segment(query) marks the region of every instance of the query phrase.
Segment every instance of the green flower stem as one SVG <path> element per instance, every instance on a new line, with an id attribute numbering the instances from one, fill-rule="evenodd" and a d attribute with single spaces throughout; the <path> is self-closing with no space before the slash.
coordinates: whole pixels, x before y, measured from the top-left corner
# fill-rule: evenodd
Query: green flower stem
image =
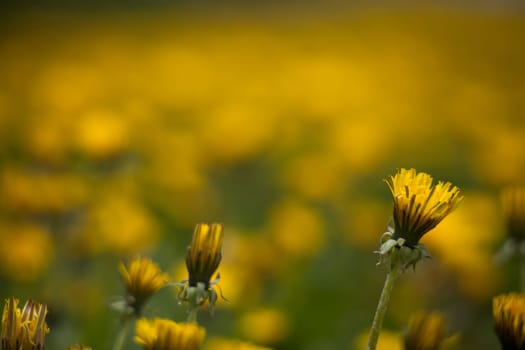
<path id="1" fill-rule="evenodd" d="M 132 316 L 126 315 L 121 318 L 120 327 L 120 328 L 115 339 L 112 350 L 122 350 L 127 336 L 130 322 L 133 318 Z"/>
<path id="2" fill-rule="evenodd" d="M 188 311 L 187 322 L 192 323 L 197 323 L 197 315 L 198 309 L 195 305 L 195 307 L 192 306 Z"/>
<path id="3" fill-rule="evenodd" d="M 377 345 L 383 322 L 388 306 L 389 301 L 393 288 L 394 284 L 399 272 L 398 249 L 394 248 L 391 252 L 390 261 L 390 270 L 387 275 L 383 289 L 378 303 L 368 341 L 367 350 L 375 350 Z"/>
<path id="4" fill-rule="evenodd" d="M 189 306 L 187 318 L 187 322 L 192 323 L 197 323 L 198 306 L 198 302 L 197 302 L 199 297 L 198 293 L 195 293 L 189 298 L 188 303 L 189 301 Z"/>

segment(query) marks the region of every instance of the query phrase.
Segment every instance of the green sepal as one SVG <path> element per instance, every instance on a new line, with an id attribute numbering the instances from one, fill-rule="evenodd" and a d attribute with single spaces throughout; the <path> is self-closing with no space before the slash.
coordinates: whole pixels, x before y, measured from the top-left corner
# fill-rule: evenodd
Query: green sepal
<path id="1" fill-rule="evenodd" d="M 109 303 L 109 307 L 113 310 L 117 312 L 122 315 L 130 315 L 134 313 L 134 308 L 130 305 L 130 301 L 125 298 L 126 297 L 119 296 L 113 301 Z"/>
<path id="2" fill-rule="evenodd" d="M 400 247 L 400 251 L 398 255 L 402 268 L 405 269 L 412 267 L 415 272 L 415 267 L 418 262 L 426 258 L 432 258 L 425 246 L 421 244 L 416 245 L 418 246 L 412 247 L 404 246 Z"/>
<path id="3" fill-rule="evenodd" d="M 508 238 L 504 243 L 495 256 L 496 261 L 502 263 L 510 260 L 515 257 L 525 254 L 525 243 L 519 243 L 513 238 Z"/>
<path id="4" fill-rule="evenodd" d="M 390 267 L 392 263 L 398 263 L 403 271 L 409 267 L 411 267 L 415 270 L 416 264 L 423 259 L 432 257 L 424 245 L 419 244 L 414 247 L 405 245 L 406 240 L 402 238 L 394 239 L 393 240 L 391 232 L 387 232 L 382 235 L 380 248 L 377 252 L 380 256 L 377 265 L 388 264 Z M 397 254 L 395 254 L 395 262 L 391 261 L 393 249 L 397 249 Z"/>

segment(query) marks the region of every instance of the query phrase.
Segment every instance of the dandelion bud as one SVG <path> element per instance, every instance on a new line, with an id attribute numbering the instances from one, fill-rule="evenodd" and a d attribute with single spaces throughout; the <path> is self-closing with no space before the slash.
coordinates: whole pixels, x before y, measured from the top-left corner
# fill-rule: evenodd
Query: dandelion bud
<path id="1" fill-rule="evenodd" d="M 411 317 L 408 330 L 404 338 L 405 350 L 438 350 L 445 339 L 445 331 L 446 325 L 445 319 L 440 313 L 429 313 L 419 312 Z"/>
<path id="2" fill-rule="evenodd" d="M 221 252 L 223 237 L 223 225 L 215 223 L 210 225 L 201 223 L 196 225 L 191 244 L 189 248 L 186 260 L 186 264 L 189 275 L 189 287 L 195 287 L 199 282 L 204 284 L 206 289 L 209 289 L 211 278 L 219 266 L 222 256 Z"/>
<path id="3" fill-rule="evenodd" d="M 497 296 L 493 300 L 493 315 L 495 323 L 495 331 L 504 350 L 520 350 L 525 349 L 525 294 L 510 293 Z"/>
<path id="4" fill-rule="evenodd" d="M 522 243 L 525 239 L 525 187 L 510 187 L 503 190 L 501 194 L 505 223 L 508 236 L 517 243 Z"/>

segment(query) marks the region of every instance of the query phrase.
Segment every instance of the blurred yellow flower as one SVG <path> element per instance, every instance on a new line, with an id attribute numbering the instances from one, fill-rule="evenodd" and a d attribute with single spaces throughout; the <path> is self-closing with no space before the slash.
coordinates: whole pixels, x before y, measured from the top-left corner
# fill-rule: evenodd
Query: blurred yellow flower
<path id="1" fill-rule="evenodd" d="M 418 312 L 410 318 L 408 330 L 404 337 L 404 350 L 438 350 L 445 339 L 445 332 L 446 324 L 444 316 L 436 312 L 432 313 Z"/>
<path id="2" fill-rule="evenodd" d="M 72 114 L 91 106 L 98 100 L 108 94 L 108 79 L 104 72 L 91 65 L 81 64 L 68 60 L 60 64 L 49 63 L 39 76 L 33 83 L 30 96 L 32 102 L 39 106 L 43 109 L 66 115 L 73 121 L 77 118 L 71 118 Z"/>
<path id="3" fill-rule="evenodd" d="M 57 172 L 41 173 L 28 171 L 28 170 L 13 167 L 2 170 L 1 189 L 5 196 L 5 201 L 8 209 L 15 211 L 34 213 L 43 213 L 62 214 L 72 209 L 85 201 L 87 197 L 87 192 L 86 187 L 81 179 L 69 173 Z"/>
<path id="4" fill-rule="evenodd" d="M 209 155 L 208 161 L 213 163 L 219 161 L 230 163 L 253 157 L 265 147 L 275 131 L 272 115 L 268 112 L 262 113 L 260 106 L 252 104 L 244 104 L 236 101 L 232 103 L 224 102 L 206 113 L 208 116 L 206 122 L 200 123 L 199 134 L 205 146 L 207 146 L 205 154 Z M 226 140 L 235 140 L 235 142 L 226 142 Z"/>
<path id="5" fill-rule="evenodd" d="M 205 344 L 204 350 L 271 350 L 271 348 L 265 347 L 242 341 L 238 340 L 222 338 L 218 337 L 215 337 L 208 340 Z"/>
<path id="6" fill-rule="evenodd" d="M 160 289 L 168 282 L 169 278 L 167 274 L 162 272 L 158 265 L 148 258 L 142 257 L 138 257 L 131 260 L 126 268 L 125 264 L 120 263 L 118 267 L 121 274 L 130 298 L 129 302 L 129 306 L 133 307 L 135 313 L 139 315 L 143 304 L 149 297 Z"/>
<path id="7" fill-rule="evenodd" d="M 45 337 L 49 330 L 45 320 L 47 313 L 47 306 L 30 300 L 26 302 L 21 311 L 18 307 L 19 299 L 10 298 L 6 300 L 3 312 L 1 338 L 3 350 L 37 350 L 44 349 L 45 341 Z"/>
<path id="8" fill-rule="evenodd" d="M 27 139 L 27 144 L 28 152 L 35 158 L 41 162 L 56 165 L 64 164 L 67 160 L 68 155 L 71 150 L 70 129 L 68 123 L 63 120 L 54 116 L 45 115 L 28 124 Z"/>
<path id="9" fill-rule="evenodd" d="M 158 238 L 158 229 L 157 225 L 149 211 L 136 199 L 131 195 L 110 192 L 104 194 L 104 196 L 96 201 L 95 205 L 88 214 L 87 223 L 79 240 L 85 240 L 84 249 L 89 249 L 96 252 L 107 250 L 113 251 L 120 254 L 136 254 L 154 244 Z"/>
<path id="10" fill-rule="evenodd" d="M 79 149 L 87 155 L 96 159 L 103 159 L 115 156 L 120 152 L 124 151 L 127 146 L 129 138 L 125 116 L 119 116 L 110 111 L 102 110 L 94 110 L 80 117 L 77 122 L 76 139 Z"/>
<path id="11" fill-rule="evenodd" d="M 403 350 L 402 337 L 399 333 L 395 333 L 390 331 L 385 331 L 383 330 L 380 335 L 377 346 L 377 349 L 384 350 Z M 367 345 L 368 341 L 369 333 L 368 331 L 361 333 L 355 340 L 357 350 L 367 350 Z"/>
<path id="12" fill-rule="evenodd" d="M 359 118 L 340 118 L 333 124 L 331 132 L 330 142 L 335 156 L 342 160 L 346 167 L 352 171 L 360 173 L 368 171 L 378 166 L 388 155 L 388 149 L 392 142 L 392 135 L 389 131 L 389 125 L 385 122 L 385 118 L 381 118 L 376 116 L 366 116 Z M 370 113 L 369 109 L 365 109 L 362 114 Z M 367 147 L 361 147 L 364 143 Z"/>
<path id="13" fill-rule="evenodd" d="M 495 323 L 495 331 L 503 349 L 522 349 L 525 345 L 525 294 L 510 293 L 496 296 L 493 300 L 493 315 Z"/>
<path id="14" fill-rule="evenodd" d="M 493 248 L 501 238 L 502 231 L 498 225 L 497 204 L 492 197 L 482 193 L 469 192 L 468 196 L 469 200 L 462 204 L 462 209 L 449 216 L 445 221 L 435 228 L 435 234 L 426 236 L 425 241 L 434 256 L 438 258 L 441 266 L 452 272 L 460 292 L 474 301 L 483 302 L 491 298 L 500 280 L 501 274 L 498 270 L 493 255 Z M 456 247 L 468 247 L 468 249 L 450 249 L 451 246 Z"/>
<path id="15" fill-rule="evenodd" d="M 21 224 L 0 223 L 0 268 L 13 280 L 29 282 L 37 279 L 46 271 L 54 256 L 54 248 L 52 239 L 50 233 L 45 228 L 32 224 L 27 223 Z"/>
<path id="16" fill-rule="evenodd" d="M 135 339 L 136 343 L 142 345 L 145 350 L 155 350 L 159 349 L 166 350 L 199 350 L 205 336 L 205 329 L 194 323 L 177 323 L 168 319 L 155 318 L 151 320 L 146 318 L 142 318 L 136 321 L 136 332 Z"/>
<path id="17" fill-rule="evenodd" d="M 505 224 L 508 236 L 513 239 L 518 243 L 525 240 L 525 187 L 508 187 L 503 189 L 501 194 Z"/>
<path id="18" fill-rule="evenodd" d="M 390 210 L 390 206 L 383 201 L 375 200 L 371 200 L 364 198 L 360 198 L 356 201 L 351 203 L 346 203 L 342 204 L 340 210 L 344 225 L 343 238 L 352 246 L 358 247 L 368 251 L 377 247 L 377 233 L 384 230 L 385 223 L 377 218 L 383 216 Z"/>
<path id="19" fill-rule="evenodd" d="M 283 181 L 286 186 L 301 195 L 312 198 L 320 199 L 333 198 L 343 192 L 345 183 L 347 182 L 347 175 L 344 170 L 343 163 L 339 157 L 331 156 L 325 153 L 302 155 L 288 162 L 283 175 Z"/>
<path id="20" fill-rule="evenodd" d="M 284 340 L 287 336 L 290 328 L 289 321 L 285 314 L 280 310 L 272 308 L 260 308 L 243 314 L 239 320 L 239 329 L 243 336 L 257 343 L 268 345 L 275 345 Z"/>
<path id="21" fill-rule="evenodd" d="M 385 180 L 393 196 L 394 207 L 393 211 L 394 231 L 393 239 L 404 238 L 406 246 L 413 247 L 417 245 L 422 236 L 440 223 L 456 206 L 461 201 L 463 197 L 459 195 L 459 189 L 448 182 L 439 182 L 435 185 L 432 185 L 432 177 L 424 172 L 417 173 L 415 169 L 400 169 L 396 174 Z"/>
<path id="22" fill-rule="evenodd" d="M 148 130 L 149 137 L 145 141 L 143 148 L 146 148 L 150 158 L 150 162 L 146 170 L 147 174 L 155 184 L 170 191 L 176 191 L 180 193 L 188 193 L 202 190 L 206 183 L 206 180 L 202 170 L 202 152 L 198 137 L 192 132 L 181 130 L 165 130 L 157 126 L 158 129 Z M 191 198 L 184 198 L 183 201 L 187 204 Z M 172 160 L 176 158 L 176 163 Z M 176 200 L 175 197 L 170 200 Z"/>
<path id="23" fill-rule="evenodd" d="M 473 150 L 473 174 L 485 182 L 496 185 L 514 183 L 518 183 L 523 180 L 523 174 L 525 170 L 525 129 L 522 127 L 514 127 L 510 128 L 505 124 L 501 122 L 485 125 L 484 133 L 478 137 L 482 142 L 481 146 Z M 502 111 L 496 111 L 499 117 Z"/>
<path id="24" fill-rule="evenodd" d="M 321 217 L 315 210 L 299 202 L 293 201 L 287 201 L 274 206 L 270 213 L 268 228 L 277 247 L 292 258 L 302 258 L 310 256 L 314 254 L 320 250 L 324 242 L 324 225 Z"/>
<path id="25" fill-rule="evenodd" d="M 230 231 L 228 243 L 225 248 L 226 260 L 223 262 L 233 265 L 237 264 L 250 274 L 270 276 L 276 272 L 280 268 L 279 261 L 280 253 L 275 248 L 275 243 L 271 241 L 265 233 L 255 232 L 244 232 L 232 235 Z"/>
<path id="26" fill-rule="evenodd" d="M 186 260 L 186 264 L 189 275 L 188 283 L 190 287 L 195 287 L 199 283 L 203 283 L 206 289 L 210 289 L 210 281 L 212 276 L 219 266 L 222 257 L 223 225 L 216 223 L 209 225 L 204 223 L 196 224 L 191 244 L 188 248 L 188 252 Z"/>

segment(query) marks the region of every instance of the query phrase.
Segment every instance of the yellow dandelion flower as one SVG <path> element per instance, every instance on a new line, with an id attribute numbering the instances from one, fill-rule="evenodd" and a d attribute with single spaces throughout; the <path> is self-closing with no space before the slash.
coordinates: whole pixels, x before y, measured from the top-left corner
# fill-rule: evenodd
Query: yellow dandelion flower
<path id="1" fill-rule="evenodd" d="M 419 312 L 411 317 L 409 324 L 408 332 L 405 334 L 404 341 L 405 350 L 438 350 L 445 339 L 445 334 L 446 324 L 444 316 L 438 313 L 431 313 Z"/>
<path id="2" fill-rule="evenodd" d="M 216 223 L 210 225 L 202 223 L 196 225 L 191 244 L 188 250 L 188 254 L 186 260 L 186 264 L 189 275 L 189 287 L 195 287 L 199 282 L 204 284 L 207 290 L 210 286 L 210 279 L 217 269 L 220 263 L 222 256 L 221 252 L 223 239 L 223 225 Z"/>
<path id="3" fill-rule="evenodd" d="M 435 185 L 432 184 L 432 177 L 424 172 L 416 173 L 416 169 L 400 169 L 396 174 L 385 180 L 392 194 L 394 205 L 393 211 L 394 231 L 393 239 L 404 238 L 406 246 L 415 247 L 423 235 L 439 224 L 456 206 L 461 201 L 463 197 L 459 195 L 459 189 L 448 182 L 439 182 Z"/>
<path id="4" fill-rule="evenodd" d="M 26 302 L 21 311 L 18 307 L 19 299 L 10 298 L 6 300 L 3 312 L 1 337 L 2 345 L 2 350 L 35 350 L 44 348 L 45 340 L 45 335 L 50 331 L 45 321 L 47 313 L 47 306 L 30 300 Z"/>
<path id="5" fill-rule="evenodd" d="M 215 337 L 206 342 L 204 350 L 272 350 L 272 348 L 256 345 L 251 343 L 238 340 Z"/>
<path id="6" fill-rule="evenodd" d="M 153 320 L 142 318 L 136 322 L 136 334 L 135 339 L 136 343 L 142 345 L 144 349 L 149 350 L 159 349 L 166 350 L 195 350 L 199 349 L 204 339 L 205 333 L 205 329 L 194 323 L 177 323 L 168 319 L 154 318 Z"/>
<path id="7" fill-rule="evenodd" d="M 508 187 L 503 190 L 501 194 L 505 223 L 508 235 L 517 242 L 522 242 L 525 238 L 525 187 Z"/>
<path id="8" fill-rule="evenodd" d="M 503 349 L 525 349 L 525 294 L 511 293 L 497 296 L 493 300 L 493 315 L 495 323 L 495 330 Z"/>
<path id="9" fill-rule="evenodd" d="M 169 280 L 169 276 L 161 271 L 158 265 L 148 258 L 142 257 L 136 257 L 130 261 L 127 267 L 121 263 L 118 266 L 130 298 L 129 303 L 136 313 L 140 313 L 141 307 L 146 300 L 166 284 Z"/>
<path id="10" fill-rule="evenodd" d="M 36 280 L 45 273 L 52 261 L 55 249 L 51 233 L 48 229 L 37 225 L 25 223 L 20 223 L 14 224 L 1 222 L 0 227 L 0 265 L 0 269 L 12 279 L 17 281 L 26 282 L 31 282 Z"/>
<path id="11" fill-rule="evenodd" d="M 383 330 L 377 344 L 377 349 L 386 350 L 403 350 L 402 341 L 402 337 L 399 333 L 386 330 Z M 367 344 L 369 333 L 367 331 L 360 334 L 355 340 L 355 349 L 360 350 L 368 350 Z"/>

